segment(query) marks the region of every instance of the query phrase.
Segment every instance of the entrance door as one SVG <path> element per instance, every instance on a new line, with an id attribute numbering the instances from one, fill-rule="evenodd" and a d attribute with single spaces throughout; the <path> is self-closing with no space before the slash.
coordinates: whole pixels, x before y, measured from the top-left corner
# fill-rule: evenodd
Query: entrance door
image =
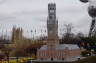
<path id="1" fill-rule="evenodd" d="M 64 60 L 64 58 L 61 59 Z"/>
<path id="2" fill-rule="evenodd" d="M 51 58 L 51 61 L 53 61 L 53 58 Z"/>

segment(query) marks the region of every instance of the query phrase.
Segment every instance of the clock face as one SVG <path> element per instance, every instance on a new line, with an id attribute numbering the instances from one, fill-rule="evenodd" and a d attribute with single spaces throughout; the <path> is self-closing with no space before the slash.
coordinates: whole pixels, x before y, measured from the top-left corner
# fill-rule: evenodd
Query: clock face
<path id="1" fill-rule="evenodd" d="M 54 13 L 54 10 L 50 10 L 50 13 Z"/>

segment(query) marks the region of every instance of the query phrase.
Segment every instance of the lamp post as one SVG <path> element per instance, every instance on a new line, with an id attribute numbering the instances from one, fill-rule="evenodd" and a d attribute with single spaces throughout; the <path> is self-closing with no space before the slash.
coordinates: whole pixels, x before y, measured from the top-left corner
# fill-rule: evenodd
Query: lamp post
<path id="1" fill-rule="evenodd" d="M 91 49 L 91 56 L 95 56 L 93 55 L 94 49 Z"/>

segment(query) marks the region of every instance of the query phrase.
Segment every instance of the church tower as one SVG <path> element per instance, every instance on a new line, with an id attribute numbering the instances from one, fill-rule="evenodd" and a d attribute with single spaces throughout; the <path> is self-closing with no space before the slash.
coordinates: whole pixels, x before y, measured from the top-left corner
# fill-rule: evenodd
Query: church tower
<path id="1" fill-rule="evenodd" d="M 11 42 L 14 43 L 15 43 L 22 40 L 23 38 L 23 32 L 22 28 L 17 28 L 14 26 L 13 25 L 12 33 L 12 37 Z"/>
<path id="2" fill-rule="evenodd" d="M 48 6 L 48 12 L 47 25 L 47 30 L 48 34 L 47 45 L 49 49 L 54 49 L 59 45 L 58 34 L 58 20 L 56 18 L 56 4 L 54 3 L 49 3 Z"/>

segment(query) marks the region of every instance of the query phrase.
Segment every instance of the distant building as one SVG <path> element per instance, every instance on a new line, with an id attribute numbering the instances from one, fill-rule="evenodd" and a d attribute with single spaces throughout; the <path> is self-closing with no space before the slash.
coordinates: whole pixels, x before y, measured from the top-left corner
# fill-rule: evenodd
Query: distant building
<path id="1" fill-rule="evenodd" d="M 14 43 L 20 41 L 23 37 L 23 32 L 22 28 L 17 28 L 14 26 L 12 30 L 12 40 L 11 38 L 12 41 L 10 42 Z"/>
<path id="2" fill-rule="evenodd" d="M 78 57 L 79 55 L 80 57 L 81 52 L 80 48 L 76 45 L 68 44 L 59 44 L 58 31 L 58 20 L 56 18 L 56 4 L 54 3 L 49 3 L 48 6 L 48 14 L 47 25 L 48 37 L 47 41 L 47 45 L 43 45 L 40 49 L 37 50 L 37 59 L 40 60 L 65 60 L 66 58 L 66 60 L 70 58 L 70 59 L 73 58 L 73 59 Z"/>

